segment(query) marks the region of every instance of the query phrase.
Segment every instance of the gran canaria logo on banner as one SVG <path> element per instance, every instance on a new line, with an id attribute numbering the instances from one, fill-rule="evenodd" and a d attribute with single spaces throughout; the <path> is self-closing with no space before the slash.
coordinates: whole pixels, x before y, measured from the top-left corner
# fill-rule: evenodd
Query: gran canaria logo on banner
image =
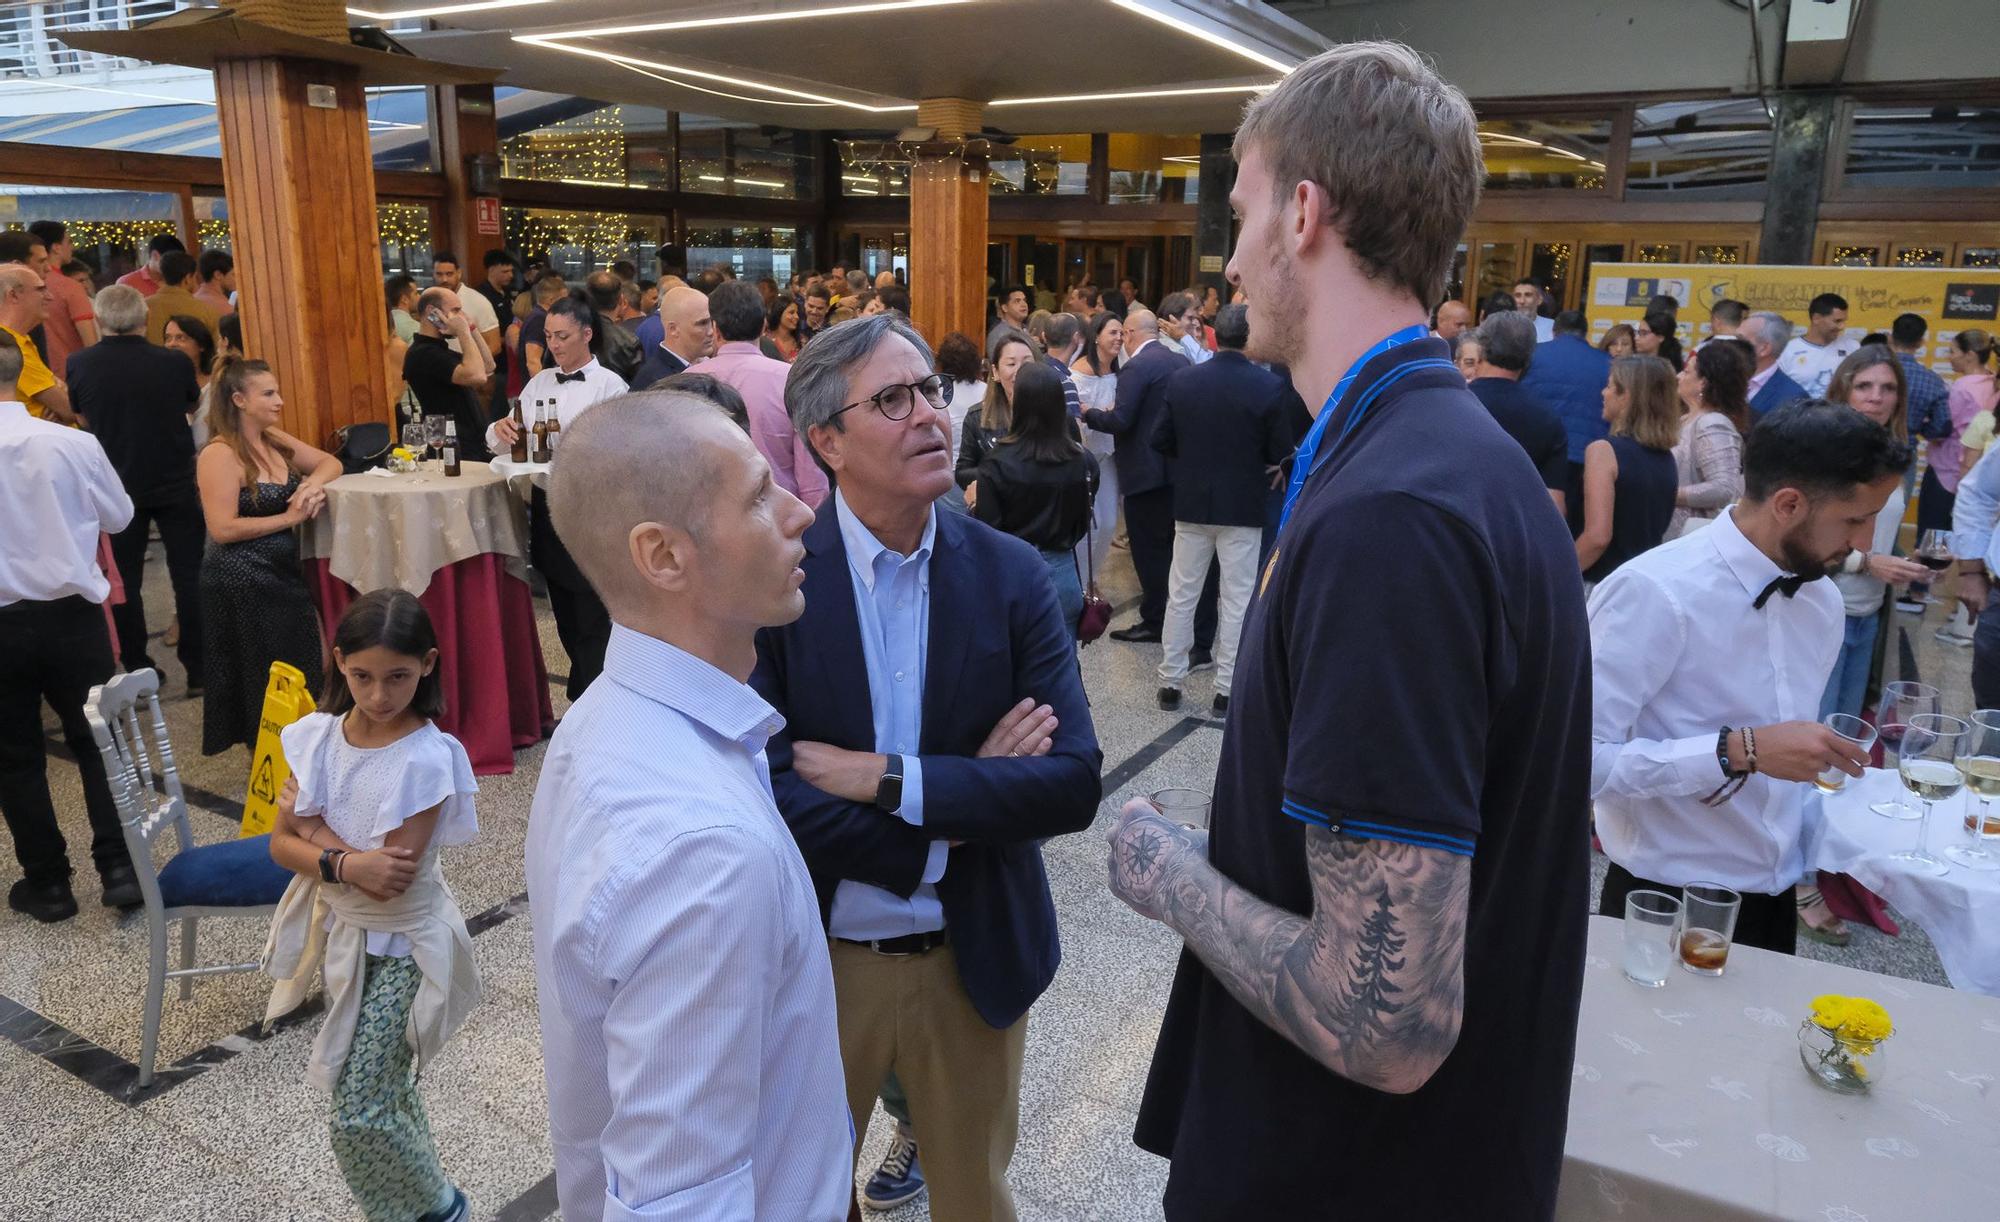
<path id="1" fill-rule="evenodd" d="M 1680 333 L 1684 343 L 1697 343 L 1709 336 L 1708 315 L 1713 306 L 1726 298 L 1744 302 L 1752 311 L 1776 311 L 1804 328 L 1809 302 L 1823 293 L 1836 293 L 1847 301 L 1846 337 L 1854 340 L 1874 331 L 1886 332 L 1897 315 L 1913 312 L 1931 324 L 1927 340 L 1934 363 L 1942 365 L 1949 340 L 1961 329 L 2000 327 L 2000 269 L 1936 268 L 1874 268 L 1720 264 L 1600 264 L 1592 266 L 1586 309 L 1596 339 L 1617 323 L 1637 324 L 1654 295 L 1668 294 L 1680 301 Z"/>

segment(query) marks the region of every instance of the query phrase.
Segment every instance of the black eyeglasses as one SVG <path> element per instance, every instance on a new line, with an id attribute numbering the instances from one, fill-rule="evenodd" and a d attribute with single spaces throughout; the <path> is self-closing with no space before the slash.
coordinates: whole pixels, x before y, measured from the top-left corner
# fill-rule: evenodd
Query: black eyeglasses
<path id="1" fill-rule="evenodd" d="M 916 394 L 920 393 L 934 409 L 943 410 L 952 399 L 953 383 L 943 375 L 935 373 L 917 382 L 887 386 L 868 398 L 840 407 L 829 420 L 849 410 L 870 404 L 885 418 L 891 421 L 900 421 L 908 418 L 915 406 Z"/>

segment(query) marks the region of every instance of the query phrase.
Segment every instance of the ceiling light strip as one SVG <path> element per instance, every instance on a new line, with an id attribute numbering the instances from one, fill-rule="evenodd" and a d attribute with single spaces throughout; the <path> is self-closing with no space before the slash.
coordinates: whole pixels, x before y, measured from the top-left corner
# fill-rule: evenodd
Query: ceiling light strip
<path id="1" fill-rule="evenodd" d="M 1140 0 L 1109 0 L 1116 6 L 1152 20 L 1210 44 L 1230 51 L 1281 74 L 1288 73 L 1297 66 L 1296 62 L 1284 62 L 1217 32 L 1189 21 L 1170 12 L 1151 7 Z"/>
<path id="2" fill-rule="evenodd" d="M 570 44 L 553 35 L 514 35 L 515 41 L 621 64 L 634 65 L 662 72 L 767 92 L 815 103 L 845 107 L 875 113 L 915 111 L 915 104 L 878 106 L 764 83 Z"/>
<path id="3" fill-rule="evenodd" d="M 978 0 L 878 0 L 876 2 L 807 8 L 790 11 L 664 21 L 544 32 L 542 37 L 556 39 L 592 37 L 724 27 L 749 24 L 768 24 L 802 19 L 858 15 L 970 4 Z"/>
<path id="4" fill-rule="evenodd" d="M 751 103 L 756 105 L 804 108 L 822 108 L 828 104 L 813 102 L 782 101 L 774 98 L 756 98 L 705 87 L 679 78 L 648 70 L 629 63 L 613 60 L 613 65 L 648 78 L 712 96 Z"/>
<path id="5" fill-rule="evenodd" d="M 1267 92 L 1275 87 L 1276 82 L 1264 84 L 1108 92 L 1001 99 L 986 103 L 990 107 L 998 107 L 1087 102 L 1133 100 L 1218 94 Z"/>
<path id="6" fill-rule="evenodd" d="M 402 11 L 388 12 L 350 6 L 345 9 L 349 15 L 377 21 L 395 21 L 457 15 L 493 10 L 537 6 L 554 2 L 554 0 L 463 0 L 463 2 L 428 5 Z"/>

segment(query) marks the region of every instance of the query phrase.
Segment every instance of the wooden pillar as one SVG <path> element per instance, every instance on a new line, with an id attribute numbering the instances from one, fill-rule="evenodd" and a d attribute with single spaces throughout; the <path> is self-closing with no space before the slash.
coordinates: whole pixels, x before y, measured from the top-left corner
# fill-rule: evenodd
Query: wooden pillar
<path id="1" fill-rule="evenodd" d="M 483 279 L 482 260 L 488 250 L 500 248 L 505 242 L 502 232 L 481 233 L 479 214 L 481 195 L 473 190 L 472 159 L 476 157 L 499 157 L 499 143 L 494 89 L 492 85 L 442 86 L 437 92 L 440 162 L 446 186 L 444 209 L 448 249 L 458 257 L 467 283 L 478 283 Z M 497 216 L 497 195 L 494 201 L 490 215 Z"/>
<path id="2" fill-rule="evenodd" d="M 982 104 L 960 99 L 931 99 L 919 102 L 918 125 L 937 129 L 936 153 L 919 152 L 911 171 L 910 224 L 910 288 L 913 322 L 935 348 L 948 332 L 959 331 L 983 345 L 986 306 L 985 267 L 989 191 L 985 158 L 948 150 L 949 146 L 978 131 Z"/>
<path id="3" fill-rule="evenodd" d="M 388 327 L 383 291 L 373 169 L 363 88 L 356 68 L 322 61 L 255 58 L 219 60 L 214 67 L 225 185 L 229 200 L 247 354 L 270 363 L 282 387 L 285 429 L 313 445 L 328 445 L 335 429 L 357 422 L 390 420 L 384 356 Z"/>

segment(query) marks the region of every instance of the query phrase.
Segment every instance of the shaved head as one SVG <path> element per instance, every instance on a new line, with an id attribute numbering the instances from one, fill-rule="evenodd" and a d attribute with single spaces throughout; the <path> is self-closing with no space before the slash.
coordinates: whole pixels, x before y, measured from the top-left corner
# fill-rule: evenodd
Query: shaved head
<path id="1" fill-rule="evenodd" d="M 1127 333 L 1136 332 L 1153 335 L 1157 335 L 1159 329 L 1157 316 L 1150 310 L 1142 307 L 1134 307 L 1128 310 L 1124 320 L 1124 326 Z"/>
<path id="2" fill-rule="evenodd" d="M 652 590 L 635 566 L 630 539 L 635 528 L 650 522 L 698 537 L 704 528 L 717 474 L 736 447 L 749 446 L 748 439 L 713 402 L 682 391 L 647 391 L 623 395 L 593 406 L 566 429 L 552 469 L 548 498 L 553 525 L 581 570 L 614 615 L 644 605 Z"/>
<path id="3" fill-rule="evenodd" d="M 661 293 L 658 310 L 665 345 L 684 360 L 692 362 L 711 353 L 714 336 L 707 295 L 683 284 Z"/>

